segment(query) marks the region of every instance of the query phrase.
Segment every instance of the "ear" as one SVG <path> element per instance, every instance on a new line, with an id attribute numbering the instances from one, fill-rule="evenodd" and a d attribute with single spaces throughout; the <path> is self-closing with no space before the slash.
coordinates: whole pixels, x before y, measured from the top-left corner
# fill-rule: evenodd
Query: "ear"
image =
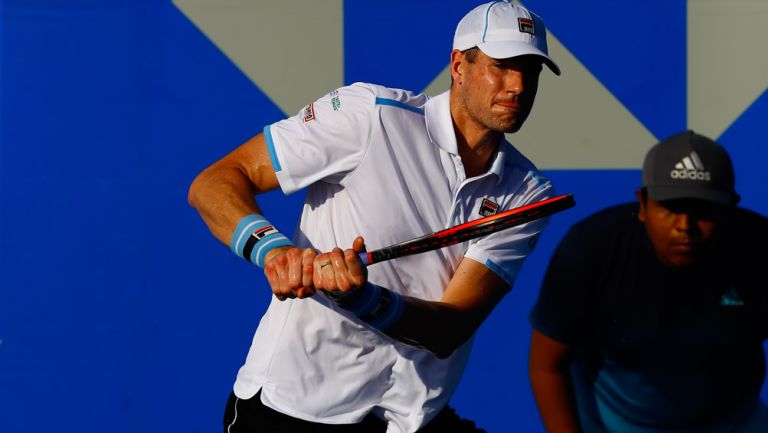
<path id="1" fill-rule="evenodd" d="M 462 52 L 454 49 L 451 53 L 451 58 L 450 71 L 453 82 L 460 85 L 463 83 L 464 66 L 465 62 L 464 60 L 464 56 Z"/>
<path id="2" fill-rule="evenodd" d="M 641 190 L 637 189 L 635 192 L 637 200 L 638 200 L 639 204 L 638 219 L 639 221 L 644 223 L 645 221 L 645 212 L 646 204 Z"/>

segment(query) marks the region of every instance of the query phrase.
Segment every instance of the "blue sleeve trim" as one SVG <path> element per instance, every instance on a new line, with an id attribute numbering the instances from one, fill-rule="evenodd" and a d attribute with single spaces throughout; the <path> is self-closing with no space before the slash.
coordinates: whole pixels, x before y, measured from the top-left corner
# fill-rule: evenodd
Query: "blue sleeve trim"
<path id="1" fill-rule="evenodd" d="M 264 134 L 268 151 L 273 168 L 276 173 L 281 171 L 281 166 L 277 157 L 271 132 L 270 125 L 266 125 L 264 129 Z"/>
<path id="2" fill-rule="evenodd" d="M 377 97 L 375 101 L 376 105 L 385 105 L 397 107 L 409 111 L 419 114 L 424 115 L 425 111 L 421 108 L 411 106 L 401 102 L 393 99 L 383 98 Z"/>
<path id="3" fill-rule="evenodd" d="M 489 259 L 485 263 L 486 266 L 497 274 L 503 279 L 511 286 L 513 286 L 514 278 L 500 267 Z"/>

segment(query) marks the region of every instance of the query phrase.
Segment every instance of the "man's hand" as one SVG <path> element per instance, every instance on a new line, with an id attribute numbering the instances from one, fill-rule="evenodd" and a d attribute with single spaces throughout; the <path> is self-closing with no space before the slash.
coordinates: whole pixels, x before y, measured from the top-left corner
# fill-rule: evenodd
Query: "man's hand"
<path id="1" fill-rule="evenodd" d="M 282 301 L 288 298 L 305 298 L 313 295 L 316 291 L 313 281 L 314 262 L 318 252 L 312 248 L 302 249 L 291 247 L 280 247 L 270 251 L 265 259 L 264 271 L 274 295 Z"/>
<path id="2" fill-rule="evenodd" d="M 312 279 L 315 289 L 330 292 L 330 297 L 337 297 L 352 293 L 367 282 L 367 268 L 363 265 L 358 256 L 359 253 L 365 251 L 364 239 L 358 236 L 354 241 L 351 249 L 342 250 L 338 248 L 326 253 L 320 254 L 314 257 L 313 274 Z"/>

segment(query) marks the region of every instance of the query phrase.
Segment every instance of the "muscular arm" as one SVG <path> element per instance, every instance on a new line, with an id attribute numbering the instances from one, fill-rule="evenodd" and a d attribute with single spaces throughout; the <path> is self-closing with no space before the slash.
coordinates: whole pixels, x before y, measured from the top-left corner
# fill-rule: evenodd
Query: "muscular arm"
<path id="1" fill-rule="evenodd" d="M 225 245 L 229 245 L 236 226 L 244 216 L 255 213 L 262 214 L 254 196 L 277 188 L 279 184 L 271 162 L 263 133 L 252 138 L 230 153 L 201 172 L 194 180 L 189 189 L 188 200 L 191 206 L 197 210 L 214 236 Z M 282 300 L 288 297 L 309 297 L 315 292 L 311 287 L 312 264 L 316 254 L 315 250 L 284 247 L 279 247 L 270 251 L 265 258 L 265 272 L 275 295 Z"/>
<path id="2" fill-rule="evenodd" d="M 508 284 L 485 266 L 470 259 L 465 259 L 460 264 L 440 301 L 432 302 L 405 296 L 405 310 L 402 318 L 397 324 L 386 330 L 387 334 L 406 343 L 425 348 L 442 357 L 447 357 L 470 337 L 509 289 Z M 261 133 L 200 173 L 193 182 L 189 191 L 189 202 L 198 211 L 213 235 L 225 245 L 229 245 L 234 230 L 240 220 L 248 214 L 261 213 L 254 196 L 279 187 L 263 137 Z M 351 248 L 345 252 L 339 249 L 319 255 L 309 249 L 281 247 L 270 251 L 265 261 L 265 273 L 276 296 L 281 299 L 288 297 L 307 297 L 314 293 L 315 289 L 349 291 L 364 284 L 368 274 Z M 363 242 L 361 237 L 356 243 L 356 251 L 362 251 Z M 325 262 L 331 262 L 332 266 L 318 266 Z"/>
<path id="3" fill-rule="evenodd" d="M 529 358 L 529 376 L 538 408 L 547 431 L 553 433 L 565 433 L 580 432 L 576 403 L 570 373 L 571 354 L 569 346 L 550 338 L 534 329 L 532 334 Z"/>
<path id="4" fill-rule="evenodd" d="M 471 259 L 463 259 L 440 301 L 432 302 L 405 296 L 406 306 L 402 320 L 385 332 L 389 335 L 407 343 L 422 347 L 434 353 L 439 357 L 446 357 L 471 337 L 495 306 L 509 290 L 509 285 L 502 279 L 487 267 Z"/>
<path id="5" fill-rule="evenodd" d="M 228 246 L 234 230 L 240 220 L 246 215 L 261 212 L 253 196 L 279 187 L 276 175 L 271 164 L 263 134 L 259 134 L 201 172 L 194 180 L 189 189 L 188 200 L 191 206 L 197 210 L 214 236 Z"/>

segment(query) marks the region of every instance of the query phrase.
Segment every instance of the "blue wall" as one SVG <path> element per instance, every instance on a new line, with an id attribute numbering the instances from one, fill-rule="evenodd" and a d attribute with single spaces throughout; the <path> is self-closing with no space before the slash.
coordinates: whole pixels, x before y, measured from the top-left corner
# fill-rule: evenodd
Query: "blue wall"
<path id="1" fill-rule="evenodd" d="M 2 0 L 0 12 L 0 432 L 104 432 L 218 432 L 224 403 L 270 294 L 259 270 L 234 257 L 215 240 L 186 201 L 187 186 L 200 170 L 284 114 L 255 86 L 169 1 Z M 554 218 L 514 289 L 476 336 L 476 350 L 453 404 L 490 431 L 542 431 L 529 389 L 526 370 L 529 329 L 526 318 L 552 248 L 571 223 L 603 206 L 631 199 L 640 179 L 638 170 L 547 171 L 561 192 L 574 192 L 578 206 Z M 653 0 L 670 31 L 661 51 L 656 40 L 637 45 L 632 36 L 655 11 L 629 12 L 634 2 L 594 1 L 587 5 L 539 0 L 525 3 L 541 14 L 560 39 L 658 138 L 685 128 L 685 1 Z M 358 0 L 345 2 L 345 82 L 364 80 L 420 90 L 446 65 L 454 24 L 473 2 L 442 2 L 441 21 L 383 39 L 366 18 L 376 11 L 383 27 L 403 16 L 419 16 L 427 6 L 404 1 L 380 2 Z M 743 205 L 768 214 L 766 162 L 768 99 L 765 91 L 719 139 L 734 156 Z M 304 194 L 269 193 L 263 201 L 265 211 L 282 228 L 295 225 Z M 574 16 L 588 12 L 611 37 L 596 40 Z M 636 80 L 651 81 L 657 88 L 656 95 L 637 95 Z M 652 71 L 632 66 L 651 54 L 659 59 Z M 397 50 L 395 58 L 380 53 Z M 614 52 L 607 62 L 603 51 Z"/>

